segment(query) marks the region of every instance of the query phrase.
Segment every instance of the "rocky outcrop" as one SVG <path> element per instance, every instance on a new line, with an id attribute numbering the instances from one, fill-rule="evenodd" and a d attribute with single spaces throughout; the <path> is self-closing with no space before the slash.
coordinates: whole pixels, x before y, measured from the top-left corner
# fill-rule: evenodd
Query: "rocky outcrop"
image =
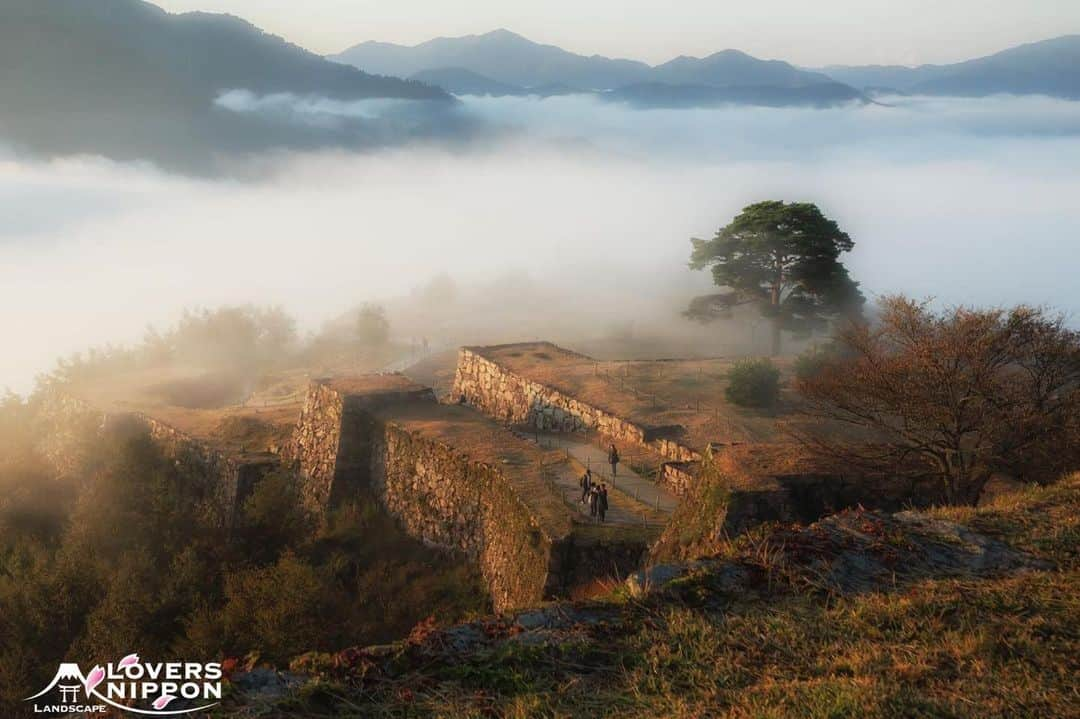
<path id="1" fill-rule="evenodd" d="M 733 594 L 762 583 L 754 576 L 766 571 L 771 579 L 794 587 L 841 595 L 894 589 L 899 585 L 932 578 L 1012 575 L 1019 572 L 1053 569 L 1053 564 L 1018 550 L 1005 543 L 957 523 L 909 510 L 893 514 L 860 510 L 843 511 L 805 527 L 778 527 L 762 539 L 760 545 L 770 547 L 769 551 L 755 554 L 749 550 L 731 559 L 656 564 L 631 575 L 625 584 L 631 596 L 639 596 L 664 589 L 676 580 L 695 574 L 707 574 L 711 585 Z"/>
<path id="2" fill-rule="evenodd" d="M 671 439 L 668 435 L 672 428 L 646 427 L 581 401 L 558 390 L 515 373 L 484 356 L 482 348 L 461 348 L 451 396 L 457 401 L 465 402 L 501 422 L 531 425 L 546 431 L 572 432 L 585 430 L 596 431 L 615 441 L 639 445 L 655 451 L 673 461 L 690 461 L 701 458 L 698 452 Z"/>
<path id="3" fill-rule="evenodd" d="M 818 464 L 797 445 L 759 445 L 722 447 L 715 455 L 710 451 L 705 461 L 688 465 L 668 464 L 663 467 L 662 480 L 670 486 L 682 485 L 683 498 L 661 536 L 650 550 L 650 560 L 692 559 L 710 555 L 720 550 L 729 539 L 767 522 L 810 524 L 830 514 L 857 507 L 894 512 L 905 507 L 927 507 L 943 499 L 940 486 L 931 478 L 913 479 L 855 473 L 845 474 L 828 471 L 826 467 Z M 691 472 L 692 480 L 681 479 L 680 474 Z"/>

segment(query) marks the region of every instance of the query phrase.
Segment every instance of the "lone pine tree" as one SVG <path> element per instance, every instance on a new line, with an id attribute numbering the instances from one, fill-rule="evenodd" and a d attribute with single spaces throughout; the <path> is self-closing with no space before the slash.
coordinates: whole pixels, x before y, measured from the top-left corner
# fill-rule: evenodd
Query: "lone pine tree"
<path id="1" fill-rule="evenodd" d="M 716 285 L 730 289 L 727 295 L 713 295 L 696 299 L 686 314 L 693 318 L 707 321 L 720 316 L 734 304 L 757 304 L 762 314 L 772 320 L 772 355 L 781 353 L 781 331 L 808 332 L 825 325 L 828 319 L 848 313 L 859 313 L 865 300 L 838 257 L 853 248 L 854 241 L 812 203 L 785 203 L 781 201 L 766 201 L 747 206 L 727 225 L 719 229 L 711 240 L 692 239 L 691 269 L 711 268 Z"/>

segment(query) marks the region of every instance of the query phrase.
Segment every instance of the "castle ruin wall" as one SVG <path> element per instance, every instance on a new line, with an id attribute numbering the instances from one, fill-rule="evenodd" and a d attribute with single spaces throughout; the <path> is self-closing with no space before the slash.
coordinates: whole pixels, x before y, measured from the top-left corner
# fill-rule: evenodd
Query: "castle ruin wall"
<path id="1" fill-rule="evenodd" d="M 452 393 L 453 397 L 474 407 L 497 420 L 511 424 L 529 424 L 543 431 L 573 432 L 587 430 L 596 431 L 616 441 L 640 445 L 655 451 L 670 460 L 683 462 L 701 459 L 698 452 L 668 438 L 657 436 L 659 430 L 643 426 L 581 401 L 556 389 L 520 376 L 472 349 L 461 348 Z"/>

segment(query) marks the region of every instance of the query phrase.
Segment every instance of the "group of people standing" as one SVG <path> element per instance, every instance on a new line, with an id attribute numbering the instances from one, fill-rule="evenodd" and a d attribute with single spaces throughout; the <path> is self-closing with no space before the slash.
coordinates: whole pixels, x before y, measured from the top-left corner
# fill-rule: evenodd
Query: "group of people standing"
<path id="1" fill-rule="evenodd" d="M 606 483 L 594 481 L 591 469 L 587 469 L 579 480 L 579 484 L 582 490 L 581 502 L 588 505 L 590 516 L 604 523 L 609 505 L 608 500 L 608 489 Z M 613 443 L 608 450 L 608 461 L 611 466 L 612 477 L 615 477 L 620 457 L 617 449 Z"/>
<path id="2" fill-rule="evenodd" d="M 588 505 L 590 516 L 596 518 L 601 522 L 605 521 L 606 514 L 608 507 L 608 489 L 604 482 L 597 483 L 593 481 L 591 469 L 587 469 L 579 481 L 582 491 L 581 502 Z"/>

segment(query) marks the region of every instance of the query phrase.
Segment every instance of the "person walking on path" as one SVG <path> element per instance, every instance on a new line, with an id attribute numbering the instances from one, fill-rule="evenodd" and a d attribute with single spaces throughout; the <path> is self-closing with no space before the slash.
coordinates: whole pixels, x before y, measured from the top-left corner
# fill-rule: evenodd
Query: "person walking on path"
<path id="1" fill-rule="evenodd" d="M 588 496 L 593 484 L 592 481 L 591 469 L 587 469 L 580 479 L 579 484 L 582 490 L 581 503 L 584 504 L 588 501 Z"/>
<path id="2" fill-rule="evenodd" d="M 599 505 L 599 488 L 594 484 L 589 491 L 588 500 L 589 508 L 591 517 L 597 517 Z"/>
<path id="3" fill-rule="evenodd" d="M 618 451 L 614 444 L 611 444 L 608 454 L 608 461 L 611 466 L 612 472 L 613 479 L 616 475 L 617 466 L 620 460 Z"/>
<path id="4" fill-rule="evenodd" d="M 608 508 L 608 491 L 605 483 L 601 483 L 600 487 L 597 493 L 597 512 L 600 522 L 605 522 L 606 512 Z"/>

